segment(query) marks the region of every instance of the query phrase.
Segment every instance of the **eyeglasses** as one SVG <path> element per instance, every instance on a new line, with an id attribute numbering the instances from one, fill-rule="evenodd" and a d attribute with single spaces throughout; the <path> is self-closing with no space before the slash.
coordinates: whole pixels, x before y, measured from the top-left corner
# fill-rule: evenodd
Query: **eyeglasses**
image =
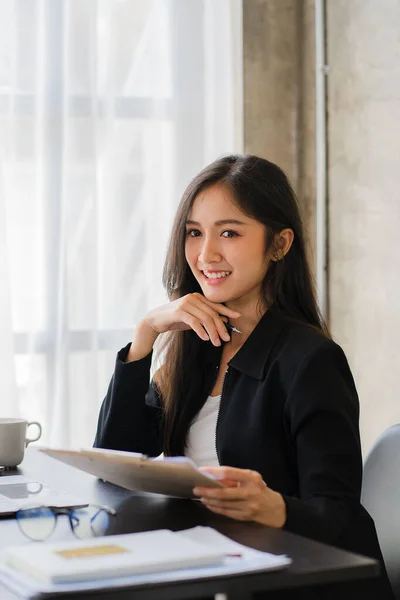
<path id="1" fill-rule="evenodd" d="M 81 539 L 102 536 L 107 530 L 110 523 L 110 516 L 116 516 L 116 511 L 108 506 L 86 505 L 88 506 L 77 508 L 64 508 L 39 506 L 21 509 L 16 513 L 16 519 L 19 527 L 22 533 L 32 540 L 38 541 L 42 541 L 48 538 L 54 530 L 59 515 L 67 516 L 72 531 L 75 536 Z"/>

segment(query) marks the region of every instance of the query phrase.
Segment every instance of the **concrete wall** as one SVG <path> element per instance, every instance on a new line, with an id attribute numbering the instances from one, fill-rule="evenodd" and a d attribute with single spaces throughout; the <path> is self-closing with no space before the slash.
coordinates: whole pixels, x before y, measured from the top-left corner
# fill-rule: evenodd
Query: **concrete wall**
<path id="1" fill-rule="evenodd" d="M 361 409 L 361 430 L 364 454 L 384 428 L 400 421 L 400 246 L 400 187 L 397 176 L 400 170 L 400 0 L 327 0 L 328 84 L 329 286 L 330 322 L 334 338 L 344 347 L 359 390 Z M 276 162 L 286 170 L 297 192 L 315 253 L 315 97 L 314 0 L 243 0 L 244 32 L 244 119 L 245 151 L 259 154 Z"/>
<path id="2" fill-rule="evenodd" d="M 298 149 L 297 131 L 298 127 L 298 83 L 300 58 L 297 52 L 298 40 L 298 4 L 296 0 L 244 0 L 243 5 L 244 51 L 244 138 L 245 149 L 251 148 L 251 152 L 269 159 L 280 165 L 288 174 L 295 184 L 297 183 L 298 171 L 297 153 Z"/>
<path id="3" fill-rule="evenodd" d="M 314 212 L 315 196 L 315 61 L 314 38 L 314 0 L 243 0 L 244 120 L 244 142 L 245 152 L 257 154 L 275 162 L 286 171 L 299 198 L 310 238 L 310 248 L 314 259 L 315 245 L 315 216 Z"/>
<path id="4" fill-rule="evenodd" d="M 327 2 L 328 60 L 331 70 L 328 78 L 329 118 L 329 156 L 330 314 L 333 333 L 346 350 L 358 387 L 361 403 L 361 428 L 364 450 L 368 449 L 379 433 L 392 424 L 400 421 L 400 187 L 400 0 L 336 0 Z"/>

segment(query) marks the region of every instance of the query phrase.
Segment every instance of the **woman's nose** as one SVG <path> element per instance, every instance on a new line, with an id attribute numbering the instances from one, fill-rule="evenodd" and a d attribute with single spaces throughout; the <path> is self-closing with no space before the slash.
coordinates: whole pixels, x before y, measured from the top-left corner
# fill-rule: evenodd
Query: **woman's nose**
<path id="1" fill-rule="evenodd" d="M 216 244 L 210 240 L 209 241 L 205 240 L 202 246 L 199 256 L 199 260 L 205 267 L 213 262 L 220 262 L 221 258 L 221 255 Z"/>

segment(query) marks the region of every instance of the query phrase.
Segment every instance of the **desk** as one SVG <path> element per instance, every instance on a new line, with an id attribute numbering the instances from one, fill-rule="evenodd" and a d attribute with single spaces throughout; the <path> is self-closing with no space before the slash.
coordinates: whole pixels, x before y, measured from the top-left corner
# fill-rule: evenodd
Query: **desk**
<path id="1" fill-rule="evenodd" d="M 210 580 L 148 585 L 119 591 L 115 590 L 100 592 L 62 595 L 63 600 L 159 600 L 211 598 L 218 593 L 226 593 L 230 600 L 248 600 L 253 597 L 281 600 L 306 598 L 310 600 L 316 598 L 340 597 L 343 591 L 341 586 L 346 585 L 346 597 L 361 598 L 357 590 L 360 581 L 376 576 L 380 570 L 377 561 L 330 547 L 284 531 L 271 529 L 257 524 L 238 522 L 213 514 L 198 502 L 141 493 L 135 493 L 101 481 L 92 476 L 61 463 L 44 455 L 33 448 L 28 448 L 24 461 L 16 473 L 38 480 L 60 490 L 77 493 L 91 503 L 106 504 L 115 508 L 118 512 L 110 533 L 128 533 L 165 528 L 179 530 L 199 525 L 210 526 L 238 542 L 272 553 L 289 555 L 294 561 L 289 569 L 273 573 L 241 575 Z M 21 535 L 14 519 L 1 519 L 0 524 L 0 547 L 18 543 Z M 0 586 L 0 600 L 14 600 L 18 597 Z M 56 541 L 56 529 L 50 540 Z"/>

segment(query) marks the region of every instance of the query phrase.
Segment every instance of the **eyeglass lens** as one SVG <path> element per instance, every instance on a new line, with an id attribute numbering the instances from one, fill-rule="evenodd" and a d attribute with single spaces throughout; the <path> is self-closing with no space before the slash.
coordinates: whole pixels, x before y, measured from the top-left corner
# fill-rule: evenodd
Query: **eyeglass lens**
<path id="1" fill-rule="evenodd" d="M 33 540 L 40 541 L 46 539 L 54 530 L 56 523 L 56 516 L 50 508 L 44 507 L 37 507 L 33 508 L 19 510 L 16 515 L 18 525 L 21 531 L 28 537 Z"/>
<path id="2" fill-rule="evenodd" d="M 61 510 L 59 514 L 67 514 L 69 519 L 70 525 L 73 532 L 77 537 L 81 539 L 100 536 L 105 534 L 109 526 L 109 515 L 107 511 L 99 507 L 90 505 L 83 508 Z M 18 526 L 23 533 L 32 540 L 41 541 L 49 537 L 55 528 L 57 516 L 57 509 L 53 510 L 47 507 L 34 507 L 25 509 L 19 510 L 16 515 Z"/>
<path id="3" fill-rule="evenodd" d="M 71 528 L 76 536 L 79 538 L 86 538 L 104 535 L 109 525 L 109 516 L 106 510 L 93 506 L 77 509 L 75 509 L 69 513 Z"/>

